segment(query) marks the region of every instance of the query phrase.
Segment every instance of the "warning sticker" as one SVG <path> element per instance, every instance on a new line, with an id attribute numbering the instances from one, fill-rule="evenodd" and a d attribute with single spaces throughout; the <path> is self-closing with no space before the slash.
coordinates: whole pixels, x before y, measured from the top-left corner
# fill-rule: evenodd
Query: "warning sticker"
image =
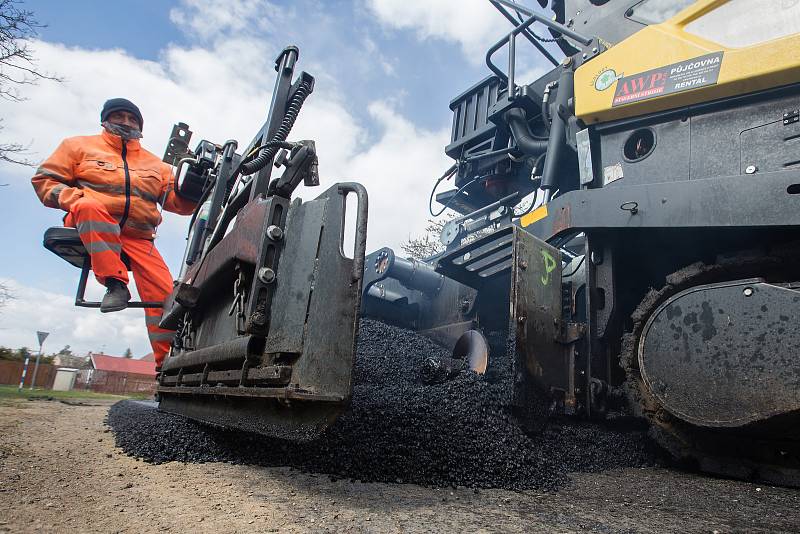
<path id="1" fill-rule="evenodd" d="M 705 86 L 717 84 L 723 53 L 717 52 L 633 75 L 622 78 L 618 81 L 612 104 L 613 107 Z"/>

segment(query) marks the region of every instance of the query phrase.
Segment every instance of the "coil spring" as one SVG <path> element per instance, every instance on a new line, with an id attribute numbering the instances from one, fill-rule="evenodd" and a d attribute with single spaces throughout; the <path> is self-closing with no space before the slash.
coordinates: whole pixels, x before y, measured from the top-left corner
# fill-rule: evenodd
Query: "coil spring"
<path id="1" fill-rule="evenodd" d="M 307 83 L 303 83 L 297 90 L 291 100 L 284 115 L 283 119 L 278 129 L 270 142 L 282 142 L 286 140 L 299 114 L 301 108 L 305 100 L 311 92 L 311 86 Z M 241 165 L 241 175 L 249 175 L 259 171 L 271 161 L 279 149 L 279 146 L 271 146 L 260 152 L 258 156 L 251 161 Z"/>

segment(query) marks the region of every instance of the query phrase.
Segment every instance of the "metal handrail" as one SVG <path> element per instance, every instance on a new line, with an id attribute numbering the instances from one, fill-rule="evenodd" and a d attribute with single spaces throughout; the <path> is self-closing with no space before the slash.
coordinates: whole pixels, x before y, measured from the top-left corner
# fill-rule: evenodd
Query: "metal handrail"
<path id="1" fill-rule="evenodd" d="M 563 25 L 510 0 L 489 0 L 492 5 L 511 22 L 515 25 L 514 29 L 496 43 L 487 51 L 486 58 L 487 67 L 500 79 L 507 84 L 509 98 L 513 99 L 516 87 L 514 81 L 516 54 L 516 35 L 522 34 L 549 60 L 555 65 L 559 65 L 555 59 L 535 38 L 528 29 L 534 22 L 539 22 L 551 29 L 586 46 L 592 44 L 592 39 L 578 33 Z M 508 75 L 493 63 L 492 56 L 506 44 L 509 46 Z M 503 6 L 509 7 L 517 12 L 529 17 L 521 22 L 517 22 Z"/>

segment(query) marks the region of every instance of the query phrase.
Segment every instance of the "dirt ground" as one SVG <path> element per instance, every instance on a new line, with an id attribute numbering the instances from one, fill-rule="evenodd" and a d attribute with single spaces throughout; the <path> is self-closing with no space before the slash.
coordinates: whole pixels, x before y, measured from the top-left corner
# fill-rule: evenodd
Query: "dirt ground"
<path id="1" fill-rule="evenodd" d="M 301 473 L 291 469 L 217 464 L 179 464 L 149 465 L 120 454 L 104 421 L 109 404 L 78 405 L 43 401 L 3 400 L 0 406 L 0 532 L 136 532 L 179 531 L 206 532 L 614 532 L 800 532 L 800 491 L 713 478 L 664 469 L 625 469 L 596 474 L 575 474 L 572 484 L 556 493 L 516 492 L 497 490 L 437 489 L 395 484 L 368 484 L 344 480 L 330 481 L 327 476 Z"/>

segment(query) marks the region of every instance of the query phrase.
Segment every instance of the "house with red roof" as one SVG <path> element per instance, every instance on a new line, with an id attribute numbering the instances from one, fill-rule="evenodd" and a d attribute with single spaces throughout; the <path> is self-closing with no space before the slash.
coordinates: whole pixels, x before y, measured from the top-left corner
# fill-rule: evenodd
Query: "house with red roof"
<path id="1" fill-rule="evenodd" d="M 92 369 L 111 372 L 152 376 L 156 377 L 155 365 L 155 361 L 148 361 L 101 354 L 90 353 L 90 358 Z"/>
<path id="2" fill-rule="evenodd" d="M 118 356 L 114 356 L 103 354 L 89 353 L 90 369 L 81 371 L 77 380 L 76 389 L 89 389 L 93 391 L 123 395 L 134 394 L 150 394 L 155 392 L 156 382 L 155 362 Z"/>

